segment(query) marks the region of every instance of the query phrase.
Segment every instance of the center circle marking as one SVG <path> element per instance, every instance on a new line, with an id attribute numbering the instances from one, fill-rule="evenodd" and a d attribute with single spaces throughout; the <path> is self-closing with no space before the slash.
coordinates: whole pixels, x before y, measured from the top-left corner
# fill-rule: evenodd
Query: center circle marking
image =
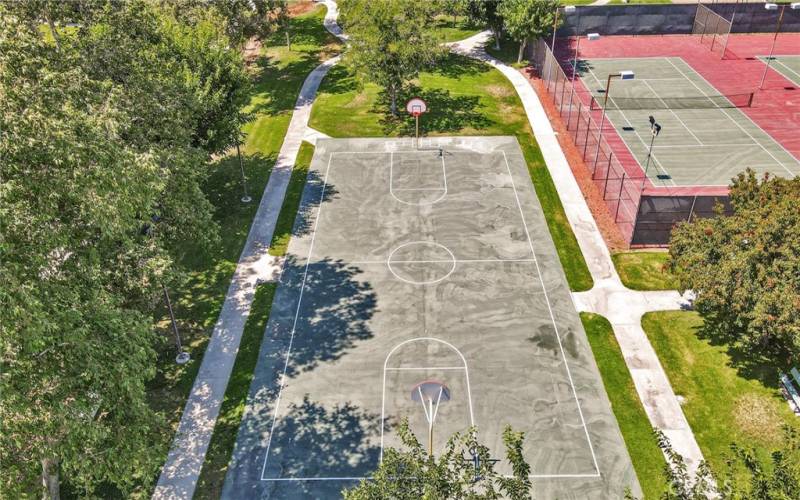
<path id="1" fill-rule="evenodd" d="M 435 284 L 447 278 L 452 274 L 456 267 L 456 260 L 454 254 L 445 246 L 435 242 L 427 241 L 413 241 L 401 245 L 395 248 L 389 255 L 387 261 L 387 265 L 390 271 L 397 279 L 410 284 L 419 285 Z M 447 260 L 435 261 L 436 263 L 440 262 L 444 263 L 449 261 L 450 267 L 444 275 L 436 279 L 422 281 L 405 278 L 398 274 L 392 265 L 394 256 L 397 251 L 413 245 L 417 245 L 434 247 L 445 251 L 449 257 Z M 403 263 L 429 263 L 424 261 L 403 261 Z"/>

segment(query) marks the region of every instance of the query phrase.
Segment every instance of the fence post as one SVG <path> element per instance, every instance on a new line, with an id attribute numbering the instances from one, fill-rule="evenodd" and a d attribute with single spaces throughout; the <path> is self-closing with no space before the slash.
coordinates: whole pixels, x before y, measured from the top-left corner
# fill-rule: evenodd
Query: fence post
<path id="1" fill-rule="evenodd" d="M 689 214 L 687 218 L 687 222 L 691 222 L 692 217 L 693 215 L 695 204 L 697 199 L 697 195 L 695 195 L 693 199 Z"/>
<path id="2" fill-rule="evenodd" d="M 562 87 L 561 101 L 560 105 L 559 114 L 561 115 L 563 114 L 564 94 L 566 89 L 567 81 L 568 81 L 565 77 L 565 82 L 563 86 Z"/>
<path id="3" fill-rule="evenodd" d="M 608 181 L 610 176 L 610 172 L 609 170 L 606 174 L 604 185 L 603 196 L 603 200 L 606 200 L 607 189 Z"/>
<path id="4" fill-rule="evenodd" d="M 572 106 L 574 92 L 571 91 L 568 107 L 567 128 L 567 130 L 569 130 L 570 120 L 571 122 Z"/>
<path id="5" fill-rule="evenodd" d="M 586 132 L 584 149 L 582 158 L 585 162 L 585 158 L 588 145 L 588 138 L 590 129 L 591 117 L 587 115 L 587 127 Z"/>
<path id="6" fill-rule="evenodd" d="M 624 186 L 625 178 L 626 175 L 624 171 L 623 173 L 622 180 L 620 185 L 620 189 L 618 197 L 618 204 L 616 210 L 615 217 L 614 221 L 617 222 L 618 220 L 618 215 L 622 201 L 622 194 Z"/>

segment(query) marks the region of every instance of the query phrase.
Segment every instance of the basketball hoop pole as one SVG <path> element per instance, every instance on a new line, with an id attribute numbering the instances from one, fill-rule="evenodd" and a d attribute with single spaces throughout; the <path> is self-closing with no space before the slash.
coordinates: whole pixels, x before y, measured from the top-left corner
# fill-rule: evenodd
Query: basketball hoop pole
<path id="1" fill-rule="evenodd" d="M 417 149 L 419 149 L 419 113 L 415 113 L 415 133 Z"/>
<path id="2" fill-rule="evenodd" d="M 433 418 L 429 423 L 428 443 L 429 445 L 429 456 L 433 458 Z M 430 414 L 433 415 L 433 403 L 432 399 L 429 399 Z"/>

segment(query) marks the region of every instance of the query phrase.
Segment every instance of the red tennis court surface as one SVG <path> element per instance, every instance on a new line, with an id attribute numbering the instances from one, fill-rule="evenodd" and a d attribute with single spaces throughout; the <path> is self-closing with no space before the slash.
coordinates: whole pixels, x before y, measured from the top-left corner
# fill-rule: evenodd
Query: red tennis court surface
<path id="1" fill-rule="evenodd" d="M 764 70 L 764 57 L 769 53 L 773 38 L 772 34 L 734 34 L 729 36 L 724 58 L 720 58 L 720 50 L 710 51 L 708 37 L 703 44 L 697 35 L 633 36 L 606 36 L 590 42 L 583 40 L 580 46 L 579 60 L 603 59 L 679 57 L 721 94 L 739 94 L 755 92 L 752 106 L 738 109 L 762 129 L 796 159 L 800 159 L 800 135 L 797 131 L 800 126 L 800 88 L 775 69 L 769 68 L 762 90 L 758 89 Z M 659 195 L 726 194 L 727 188 L 702 184 L 695 186 L 667 186 L 651 182 L 648 178 L 644 194 Z M 625 168 L 633 176 L 641 176 L 641 167 L 616 131 L 605 130 L 606 139 Z M 800 33 L 785 33 L 778 36 L 774 51 L 774 55 L 800 55 Z M 566 72 L 570 74 L 576 39 L 560 40 L 556 47 L 557 56 Z M 601 110 L 595 110 L 596 120 L 600 120 Z M 774 171 L 776 175 L 787 175 L 787 172 Z"/>
<path id="2" fill-rule="evenodd" d="M 534 43 L 533 65 L 579 153 L 617 226 L 631 246 L 667 245 L 672 225 L 682 220 L 714 215 L 717 201 L 727 202 L 728 184 L 739 172 L 751 167 L 759 175 L 770 174 L 793 177 L 800 174 L 800 137 L 796 132 L 800 123 L 800 93 L 792 79 L 800 50 L 800 34 L 781 34 L 776 43 L 772 65 L 760 90 L 759 86 L 772 42 L 772 35 L 732 35 L 722 40 L 706 38 L 694 35 L 638 36 L 607 36 L 581 43 L 573 89 L 572 68 L 576 39 L 563 39 L 556 43 L 555 59 L 543 40 Z M 651 156 L 648 152 L 651 139 L 648 121 L 654 114 L 663 128 Z M 625 69 L 635 73 L 635 79 L 615 80 L 606 101 L 604 91 L 608 75 L 618 74 Z"/>

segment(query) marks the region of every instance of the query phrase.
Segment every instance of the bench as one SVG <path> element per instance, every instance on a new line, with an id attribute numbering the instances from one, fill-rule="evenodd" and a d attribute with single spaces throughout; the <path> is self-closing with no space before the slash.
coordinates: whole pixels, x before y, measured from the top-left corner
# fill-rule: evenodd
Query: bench
<path id="1" fill-rule="evenodd" d="M 800 411 L 800 395 L 796 389 L 795 389 L 794 385 L 788 375 L 781 373 L 780 380 L 782 384 L 788 393 L 797 410 L 795 411 Z M 794 367 L 792 370 L 792 374 L 796 381 L 800 377 L 800 373 Z"/>

